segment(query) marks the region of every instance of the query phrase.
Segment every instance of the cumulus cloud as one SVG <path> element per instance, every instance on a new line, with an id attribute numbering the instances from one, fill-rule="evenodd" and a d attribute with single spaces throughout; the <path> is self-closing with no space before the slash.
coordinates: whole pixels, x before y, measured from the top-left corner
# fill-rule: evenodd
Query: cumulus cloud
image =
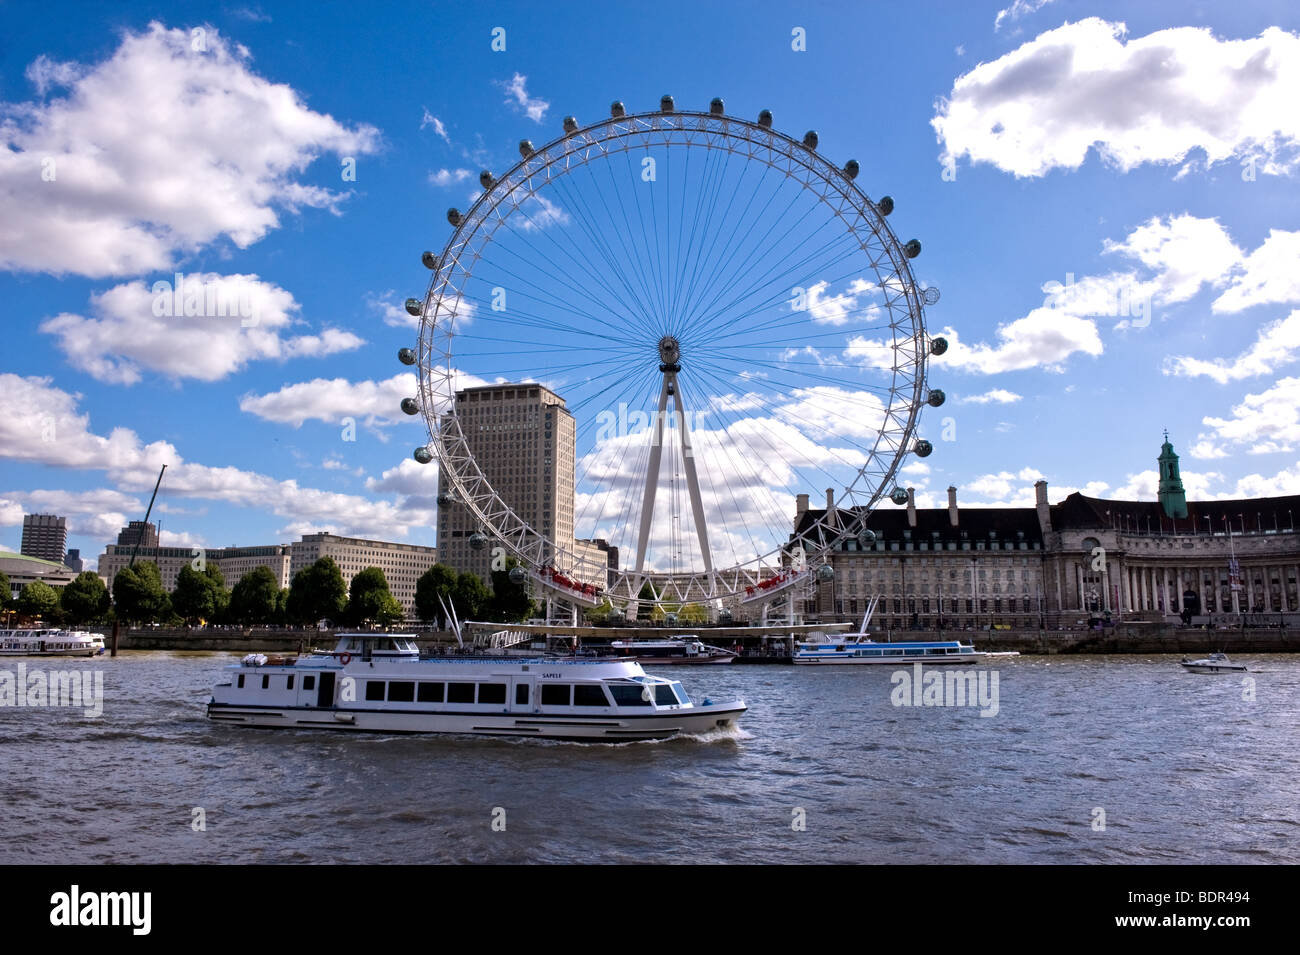
<path id="1" fill-rule="evenodd" d="M 1129 39 L 1125 25 L 1093 17 L 1048 31 L 990 63 L 983 63 L 957 79 L 948 97 L 939 103 L 932 123 L 944 148 L 942 161 L 987 162 L 1018 177 L 1039 177 L 1056 168 L 1077 169 L 1094 147 L 1105 162 L 1125 172 L 1144 163 L 1179 164 L 1196 150 L 1212 164 L 1232 158 L 1254 160 L 1265 174 L 1287 174 L 1300 160 L 1300 113 L 1293 107 L 1300 92 L 1300 36 L 1272 26 L 1249 40 L 1217 39 L 1208 28 L 1176 27 Z"/>
<path id="2" fill-rule="evenodd" d="M 528 92 L 526 87 L 527 77 L 516 72 L 509 82 L 499 83 L 506 93 L 506 103 L 518 112 L 522 113 L 535 122 L 541 123 L 545 116 L 550 104 L 542 99 L 531 96 Z"/>
<path id="3" fill-rule="evenodd" d="M 1292 451 L 1300 441 L 1300 377 L 1281 378 L 1262 392 L 1247 395 L 1231 409 L 1231 417 L 1205 416 L 1201 423 L 1210 430 L 1199 436 L 1199 449 L 1211 453 L 1199 455 L 1205 457 L 1220 457 L 1210 449 L 1223 447 L 1244 448 L 1248 453 L 1261 454 Z"/>
<path id="4" fill-rule="evenodd" d="M 422 130 L 428 127 L 432 127 L 436 135 L 437 135 L 450 145 L 450 138 L 442 121 L 437 117 L 432 115 L 427 108 L 423 108 L 423 113 L 419 128 Z"/>
<path id="5" fill-rule="evenodd" d="M 942 332 L 949 342 L 949 349 L 941 360 L 943 368 L 984 374 L 992 374 L 1038 367 L 1048 371 L 1063 372 L 1065 359 L 1079 352 L 1095 357 L 1102 354 L 1103 347 L 1095 321 L 1049 307 L 1038 307 L 1022 318 L 999 326 L 996 330 L 997 343 L 965 344 L 954 329 L 946 328 Z"/>
<path id="6" fill-rule="evenodd" d="M 1228 287 L 1211 305 L 1215 312 L 1237 312 L 1259 304 L 1300 302 L 1300 240 L 1300 231 L 1284 231 L 1274 229 L 1259 247 L 1236 263 L 1238 270 L 1231 278 Z"/>
<path id="7" fill-rule="evenodd" d="M 1300 308 L 1284 318 L 1261 327 L 1254 344 L 1231 360 L 1219 358 L 1206 360 L 1185 356 L 1171 356 L 1165 359 L 1162 370 L 1167 375 L 1186 377 L 1205 376 L 1221 384 L 1269 373 L 1300 358 Z"/>
<path id="8" fill-rule="evenodd" d="M 371 425 L 410 420 L 399 408 L 401 400 L 418 394 L 418 383 L 415 374 L 407 372 L 382 381 L 365 380 L 353 382 L 345 378 L 320 378 L 284 386 L 275 392 L 259 395 L 247 395 L 240 399 L 240 409 L 268 421 L 299 427 L 309 419 L 338 424 L 347 416 Z"/>
<path id="9" fill-rule="evenodd" d="M 155 21 L 143 33 L 125 33 L 116 51 L 106 61 L 90 66 L 37 59 L 27 71 L 39 95 L 64 87 L 66 95 L 45 101 L 0 104 L 0 268 L 99 277 L 137 274 L 171 268 L 177 258 L 223 238 L 244 249 L 278 226 L 281 211 L 312 207 L 337 211 L 347 194 L 302 181 L 302 173 L 322 152 L 352 158 L 378 149 L 379 131 L 364 125 L 350 127 L 306 107 L 295 90 L 252 73 L 250 52 L 210 28 L 168 29 Z"/>
<path id="10" fill-rule="evenodd" d="M 1010 404 L 1021 400 L 1022 396 L 1005 389 L 995 388 L 982 394 L 966 396 L 960 399 L 960 403 L 989 404 L 989 403 Z"/>
<path id="11" fill-rule="evenodd" d="M 428 180 L 432 185 L 443 187 L 464 182 L 472 176 L 472 172 L 468 169 L 461 168 L 453 169 L 442 168 L 428 174 Z"/>
<path id="12" fill-rule="evenodd" d="M 432 526 L 436 515 L 423 507 L 406 505 L 402 498 L 380 500 L 300 486 L 296 480 L 284 480 L 230 466 L 212 466 L 185 461 L 174 446 L 164 441 L 145 442 L 133 431 L 119 426 L 105 436 L 90 429 L 89 415 L 79 411 L 80 397 L 53 386 L 48 378 L 23 377 L 0 373 L 0 457 L 80 470 L 103 471 L 118 493 L 140 495 L 151 492 L 160 466 L 167 463 L 165 490 L 169 499 L 203 499 L 275 514 L 288 522 L 281 530 L 332 528 L 343 533 L 403 539 L 414 529 Z M 122 524 L 122 509 L 111 515 L 116 527 Z"/>
<path id="13" fill-rule="evenodd" d="M 239 370 L 252 361 L 324 356 L 357 348 L 365 342 L 351 332 L 328 328 L 317 334 L 291 335 L 288 330 L 302 321 L 296 317 L 301 308 L 289 292 L 254 275 L 221 275 L 214 273 L 180 274 L 147 286 L 143 280 L 122 284 L 91 297 L 91 318 L 67 312 L 41 322 L 40 330 L 54 336 L 71 365 L 101 381 L 127 385 L 139 382 L 146 370 L 174 379 L 218 380 Z"/>
<path id="14" fill-rule="evenodd" d="M 1010 7 L 999 10 L 995 19 L 995 31 L 1000 30 L 1005 20 L 1015 21 L 1022 17 L 1033 13 L 1052 2 L 1052 0 L 1014 0 Z"/>

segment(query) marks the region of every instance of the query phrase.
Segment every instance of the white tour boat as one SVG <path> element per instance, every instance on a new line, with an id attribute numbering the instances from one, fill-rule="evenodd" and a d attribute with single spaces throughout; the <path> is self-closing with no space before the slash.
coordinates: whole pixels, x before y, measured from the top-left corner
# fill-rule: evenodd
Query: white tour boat
<path id="1" fill-rule="evenodd" d="M 1245 664 L 1231 663 L 1224 652 L 1213 652 L 1206 658 L 1190 661 L 1184 658 L 1180 665 L 1190 672 L 1199 673 L 1245 672 L 1248 668 Z"/>
<path id="2" fill-rule="evenodd" d="M 640 663 L 654 665 L 719 663 L 730 663 L 738 656 L 735 652 L 718 647 L 704 644 L 695 634 L 659 639 L 619 640 L 611 642 L 610 647 L 615 655 L 636 660 Z"/>
<path id="3" fill-rule="evenodd" d="M 412 635 L 358 633 L 338 635 L 336 649 L 294 658 L 250 654 L 230 668 L 230 680 L 216 685 L 206 711 L 212 721 L 253 727 L 311 728 L 392 733 L 445 733 L 612 742 L 661 739 L 680 734 L 697 734 L 733 726 L 748 707 L 741 701 L 692 703 L 679 682 L 646 674 L 636 660 L 470 656 L 421 659 Z"/>
<path id="4" fill-rule="evenodd" d="M 0 631 L 0 656 L 96 656 L 105 653 L 104 638 L 102 634 L 58 629 L 11 629 Z"/>

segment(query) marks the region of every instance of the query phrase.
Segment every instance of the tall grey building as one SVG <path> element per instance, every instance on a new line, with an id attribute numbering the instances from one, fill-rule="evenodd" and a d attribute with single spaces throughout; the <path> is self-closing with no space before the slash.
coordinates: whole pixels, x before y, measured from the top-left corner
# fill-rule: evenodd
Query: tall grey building
<path id="1" fill-rule="evenodd" d="M 24 515 L 21 545 L 21 554 L 62 564 L 67 540 L 66 517 L 43 514 Z"/>

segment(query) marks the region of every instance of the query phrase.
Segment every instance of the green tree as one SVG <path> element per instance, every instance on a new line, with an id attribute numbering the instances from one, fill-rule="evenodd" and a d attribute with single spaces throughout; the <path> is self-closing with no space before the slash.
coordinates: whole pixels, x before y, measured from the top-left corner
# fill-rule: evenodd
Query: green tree
<path id="1" fill-rule="evenodd" d="M 21 615 L 39 619 L 47 618 L 55 611 L 59 603 L 59 596 L 55 589 L 42 581 L 36 580 L 24 587 L 17 600 L 17 609 Z"/>
<path id="2" fill-rule="evenodd" d="M 11 583 L 6 574 L 0 571 L 0 611 L 7 609 L 11 599 Z"/>
<path id="3" fill-rule="evenodd" d="M 678 613 L 678 618 L 681 623 L 686 624 L 704 624 L 708 622 L 709 616 L 707 608 L 703 605 L 699 603 L 688 603 L 683 605 Z"/>
<path id="4" fill-rule="evenodd" d="M 110 600 L 107 587 L 97 573 L 85 570 L 63 588 L 59 596 L 61 606 L 70 621 L 74 624 L 82 624 L 103 618 L 110 608 Z"/>
<path id="5" fill-rule="evenodd" d="M 311 565 L 298 571 L 293 577 L 288 593 L 285 608 L 286 619 L 293 623 L 314 624 L 324 619 L 339 620 L 347 602 L 348 588 L 338 566 L 331 557 L 326 556 L 319 559 Z"/>
<path id="6" fill-rule="evenodd" d="M 403 618 L 403 610 L 399 602 L 392 595 L 382 569 L 377 567 L 368 567 L 353 577 L 350 587 L 348 604 L 344 612 L 345 619 L 353 625 L 368 623 L 384 625 Z"/>
<path id="7" fill-rule="evenodd" d="M 491 620 L 501 622 L 520 622 L 532 615 L 532 602 L 528 594 L 526 581 L 517 585 L 510 579 L 509 572 L 518 562 L 510 558 L 505 569 L 491 571 L 492 591 L 488 612 Z"/>
<path id="8" fill-rule="evenodd" d="M 660 609 L 652 605 L 656 595 L 650 581 L 646 580 L 643 584 L 638 593 L 637 619 L 653 619 L 653 611 Z"/>
<path id="9" fill-rule="evenodd" d="M 173 608 L 180 617 L 191 623 L 201 620 L 213 622 L 227 605 L 230 596 L 225 592 L 224 579 L 216 567 L 210 564 L 201 572 L 188 565 L 180 571 L 172 597 Z"/>
<path id="10" fill-rule="evenodd" d="M 463 572 L 458 575 L 453 597 L 456 612 L 460 620 L 481 619 L 490 606 L 491 594 L 478 576 L 470 572 Z"/>
<path id="11" fill-rule="evenodd" d="M 165 619 L 171 612 L 170 600 L 162 585 L 158 567 L 153 561 L 143 561 L 130 567 L 124 568 L 115 575 L 112 587 L 115 607 L 120 618 L 129 622 L 147 623 Z"/>
<path id="12" fill-rule="evenodd" d="M 260 566 L 246 574 L 237 582 L 231 592 L 228 615 L 233 620 L 242 624 L 265 624 L 274 621 L 280 587 L 274 574 L 267 566 Z"/>
<path id="13" fill-rule="evenodd" d="M 444 564 L 438 563 L 430 567 L 417 581 L 414 600 L 414 607 L 417 617 L 422 621 L 435 621 L 439 629 L 446 629 L 446 614 L 440 602 L 439 597 L 449 601 L 454 600 L 457 578 L 456 571 Z"/>

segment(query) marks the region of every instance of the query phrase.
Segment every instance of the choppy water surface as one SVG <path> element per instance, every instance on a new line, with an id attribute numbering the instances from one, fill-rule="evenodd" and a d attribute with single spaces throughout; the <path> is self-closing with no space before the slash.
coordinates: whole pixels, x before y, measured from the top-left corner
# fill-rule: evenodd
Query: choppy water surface
<path id="1" fill-rule="evenodd" d="M 87 720 L 79 709 L 0 709 L 0 752 L 6 808 L 0 815 L 0 862 L 772 862 L 1300 862 L 1300 657 L 1260 656 L 1251 659 L 1255 701 L 1244 699 L 1242 677 L 1183 674 L 1175 657 L 1028 657 L 985 665 L 998 674 L 998 715 L 981 718 L 978 708 L 894 707 L 889 666 L 810 670 L 785 666 L 673 667 L 694 698 L 741 696 L 752 706 L 736 736 L 615 746 L 439 737 L 352 736 L 320 731 L 263 731 L 208 724 L 203 709 L 221 667 L 236 655 L 134 652 L 110 661 L 26 661 L 28 666 L 105 670 L 104 716 Z M 195 806 L 206 811 L 206 832 L 191 829 Z M 504 809 L 505 831 L 493 831 L 495 809 Z M 799 808 L 807 828 L 795 831 Z"/>

